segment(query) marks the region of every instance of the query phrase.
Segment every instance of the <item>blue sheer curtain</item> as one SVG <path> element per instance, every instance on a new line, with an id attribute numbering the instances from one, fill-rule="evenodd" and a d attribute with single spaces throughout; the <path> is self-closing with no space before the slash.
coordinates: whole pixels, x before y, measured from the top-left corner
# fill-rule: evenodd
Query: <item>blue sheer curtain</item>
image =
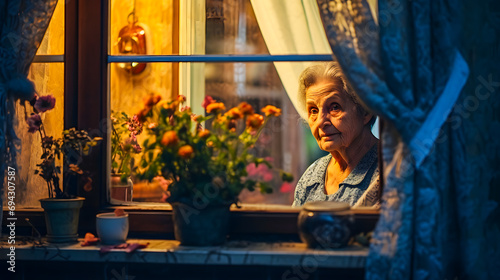
<path id="1" fill-rule="evenodd" d="M 374 19 L 366 0 L 317 0 L 323 23 L 334 55 L 362 101 L 385 121 L 382 137 L 385 185 L 380 219 L 374 233 L 367 265 L 367 279 L 460 279 L 464 278 L 491 279 L 500 275 L 500 171 L 500 129 L 500 95 L 494 93 L 500 88 L 499 53 L 499 3 L 490 0 L 479 3 L 471 0 L 452 1 L 436 0 L 378 0 L 378 19 Z M 488 44 L 496 51 L 485 49 Z"/>
<path id="2" fill-rule="evenodd" d="M 20 143 L 14 132 L 15 102 L 19 100 L 32 100 L 35 90 L 32 82 L 26 79 L 30 65 L 40 44 L 58 0 L 0 0 L 0 115 L 0 178 L 2 182 L 2 188 L 0 188 L 0 206 L 2 201 L 5 183 L 5 175 L 9 166 L 17 169 L 15 160 L 16 148 Z M 0 211 L 0 226 L 2 219 L 2 211 Z"/>

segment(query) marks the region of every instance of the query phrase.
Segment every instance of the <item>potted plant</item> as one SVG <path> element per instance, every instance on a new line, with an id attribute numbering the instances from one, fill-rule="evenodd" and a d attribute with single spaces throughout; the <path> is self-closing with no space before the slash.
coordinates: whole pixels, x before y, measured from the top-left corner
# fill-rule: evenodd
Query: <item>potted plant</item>
<path id="1" fill-rule="evenodd" d="M 134 155 L 141 153 L 141 147 L 137 141 L 137 136 L 141 134 L 142 130 L 142 125 L 139 121 L 137 115 L 130 117 L 125 112 L 112 112 L 111 117 L 112 123 L 111 146 L 111 160 L 112 164 L 111 173 L 111 198 L 123 201 L 132 201 L 133 193 L 133 183 L 130 177 L 135 168 L 135 162 Z"/>
<path id="2" fill-rule="evenodd" d="M 79 166 L 83 160 L 83 156 L 88 155 L 92 147 L 96 145 L 100 138 L 90 138 L 86 131 L 73 128 L 64 130 L 61 137 L 55 138 L 46 134 L 41 115 L 55 107 L 56 100 L 52 95 L 40 96 L 35 95 L 34 99 L 30 102 L 33 111 L 27 119 L 28 129 L 29 133 L 39 133 L 42 151 L 41 160 L 34 173 L 40 176 L 46 181 L 48 193 L 48 198 L 40 199 L 41 205 L 44 209 L 47 229 L 47 238 L 49 242 L 72 242 L 76 241 L 78 236 L 77 232 L 78 226 L 79 210 L 83 204 L 84 198 L 80 197 L 76 197 L 77 184 L 81 182 L 85 191 L 90 191 L 92 188 L 92 181 L 89 172 L 82 170 Z M 64 184 L 60 182 L 60 173 L 64 173 Z"/>
<path id="3" fill-rule="evenodd" d="M 206 109 L 207 116 L 194 115 L 189 107 L 183 106 L 186 98 L 180 95 L 175 101 L 160 101 L 159 97 L 151 96 L 145 103 L 145 108 L 137 115 L 143 123 L 148 137 L 143 144 L 143 153 L 139 166 L 139 178 L 151 180 L 159 175 L 169 182 L 167 202 L 172 203 L 175 237 L 184 245 L 211 245 L 224 243 L 226 236 L 230 205 L 238 202 L 238 197 L 243 188 L 252 191 L 257 189 L 264 193 L 273 192 L 270 183 L 248 177 L 247 166 L 264 164 L 272 169 L 272 164 L 268 160 L 254 155 L 252 150 L 263 128 L 270 118 L 281 115 L 281 110 L 269 105 L 262 109 L 264 115 L 256 114 L 252 106 L 245 102 L 227 111 L 224 104 L 216 101 L 207 95 L 202 105 Z M 293 179 L 290 174 L 280 171 L 283 181 L 289 181 Z M 210 120 L 211 128 L 202 126 Z"/>

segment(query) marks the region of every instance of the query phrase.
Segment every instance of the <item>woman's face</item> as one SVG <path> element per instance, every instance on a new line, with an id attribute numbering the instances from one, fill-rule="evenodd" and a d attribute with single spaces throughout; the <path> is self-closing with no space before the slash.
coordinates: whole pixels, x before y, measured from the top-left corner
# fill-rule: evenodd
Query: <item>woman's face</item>
<path id="1" fill-rule="evenodd" d="M 332 81 L 321 81 L 309 87 L 306 91 L 306 106 L 308 114 L 308 124 L 321 149 L 328 152 L 338 151 L 349 147 L 362 133 L 365 125 L 370 120 L 371 115 L 364 116 L 359 112 L 357 107 L 348 94 L 338 91 L 338 87 Z"/>

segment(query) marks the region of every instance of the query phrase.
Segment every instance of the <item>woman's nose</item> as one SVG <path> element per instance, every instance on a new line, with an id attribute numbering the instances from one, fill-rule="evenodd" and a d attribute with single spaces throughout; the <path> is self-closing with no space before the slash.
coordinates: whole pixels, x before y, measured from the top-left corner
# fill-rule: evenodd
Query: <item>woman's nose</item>
<path id="1" fill-rule="evenodd" d="M 326 125 L 330 125 L 331 123 L 328 112 L 326 112 L 322 110 L 323 111 L 320 111 L 318 115 L 317 122 L 320 127 L 324 127 Z"/>

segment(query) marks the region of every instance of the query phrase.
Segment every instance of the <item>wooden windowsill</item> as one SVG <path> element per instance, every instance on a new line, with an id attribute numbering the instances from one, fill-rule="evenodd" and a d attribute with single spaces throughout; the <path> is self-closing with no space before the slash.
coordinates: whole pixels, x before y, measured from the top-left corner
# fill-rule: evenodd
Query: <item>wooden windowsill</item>
<path id="1" fill-rule="evenodd" d="M 30 242 L 16 245 L 15 253 L 16 261 L 70 262 L 125 263 L 173 264 L 196 265 L 226 265 L 247 266 L 251 265 L 292 267 L 293 266 L 306 266 L 314 263 L 323 268 L 364 268 L 366 258 L 368 254 L 368 248 L 354 246 L 333 250 L 308 249 L 304 243 L 282 242 L 275 243 L 234 241 L 230 241 L 221 246 L 207 247 L 199 247 L 181 246 L 178 241 L 170 240 L 160 240 L 128 239 L 127 243 L 150 243 L 146 248 L 129 253 L 122 249 L 113 249 L 109 252 L 103 254 L 98 251 L 103 245 L 82 246 L 78 243 L 68 244 L 52 244 L 44 242 L 38 246 Z M 0 245 L 0 260 L 5 261 L 9 252 L 10 245 L 3 241 Z"/>

